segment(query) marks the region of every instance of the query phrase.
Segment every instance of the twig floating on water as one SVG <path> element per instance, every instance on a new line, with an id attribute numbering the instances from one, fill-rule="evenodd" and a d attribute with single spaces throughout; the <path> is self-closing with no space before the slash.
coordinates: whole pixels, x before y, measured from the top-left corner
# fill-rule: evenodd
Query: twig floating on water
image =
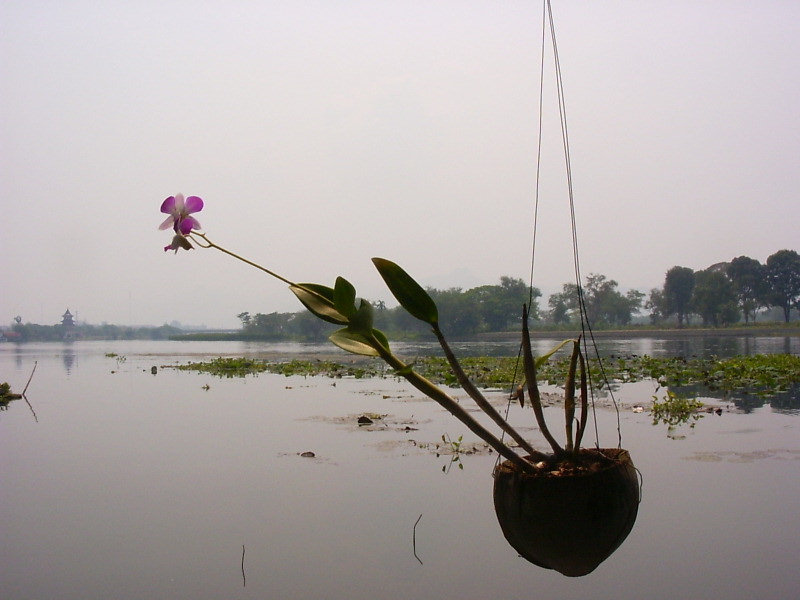
<path id="1" fill-rule="evenodd" d="M 413 552 L 414 556 L 422 566 L 424 563 L 418 556 L 416 552 L 416 528 L 418 524 L 422 517 L 422 514 L 420 514 L 414 525 L 413 530 Z"/>
<path id="2" fill-rule="evenodd" d="M 241 567 L 243 579 L 243 587 L 246 587 L 246 578 L 244 566 L 245 550 L 245 546 L 243 543 L 242 548 L 242 552 Z"/>

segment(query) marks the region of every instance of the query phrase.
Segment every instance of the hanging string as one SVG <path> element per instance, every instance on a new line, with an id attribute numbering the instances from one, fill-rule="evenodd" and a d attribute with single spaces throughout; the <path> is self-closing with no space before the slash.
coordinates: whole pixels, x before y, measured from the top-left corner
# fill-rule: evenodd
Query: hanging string
<path id="1" fill-rule="evenodd" d="M 602 381 L 608 391 L 616 412 L 618 439 L 618 446 L 622 446 L 620 416 L 618 404 L 610 387 L 592 329 L 585 300 L 580 263 L 574 200 L 574 194 L 570 151 L 563 82 L 553 17 L 550 0 L 545 0 L 546 9 L 553 51 L 559 112 L 567 182 L 572 237 L 574 269 L 576 281 L 577 297 L 581 322 L 581 337 L 585 353 L 588 358 L 590 345 L 597 360 Z M 599 435 L 597 423 L 594 390 L 590 368 L 588 374 L 590 391 L 596 442 L 599 447 Z"/>
<path id="2" fill-rule="evenodd" d="M 529 278 L 530 283 L 529 287 L 528 306 L 530 307 L 533 301 L 534 282 L 538 216 L 540 192 L 542 143 L 543 117 L 543 104 L 546 36 L 546 5 L 543 3 L 542 27 L 540 57 L 539 91 L 537 112 L 538 114 L 538 130 L 536 164 L 534 196 L 534 205 L 531 254 L 531 262 Z"/>
<path id="3" fill-rule="evenodd" d="M 535 264 L 537 233 L 541 168 L 543 117 L 543 98 L 545 63 L 546 33 L 546 5 L 543 3 L 539 81 L 539 91 L 537 112 L 538 116 L 538 129 L 536 163 L 534 195 L 534 205 L 532 233 L 531 258 L 529 277 L 528 309 L 532 306 L 534 298 Z M 515 390 L 522 358 L 522 343 L 520 343 L 512 377 L 511 387 L 504 417 L 508 421 L 511 403 L 515 397 Z M 500 440 L 504 440 L 505 432 L 503 432 Z M 500 457 L 498 456 L 497 463 L 499 464 Z"/>
<path id="4" fill-rule="evenodd" d="M 618 404 L 610 387 L 591 326 L 584 294 L 580 264 L 569 141 L 563 83 L 554 22 L 550 0 L 544 0 L 543 5 L 538 110 L 538 129 L 531 259 L 528 305 L 530 307 L 534 299 L 535 263 L 540 193 L 543 119 L 543 98 L 546 46 L 548 29 L 553 52 L 560 123 L 568 192 L 572 240 L 573 262 L 576 284 L 578 306 L 581 324 L 581 339 L 585 354 L 588 358 L 590 346 L 597 361 L 601 378 L 609 394 L 616 412 L 618 440 L 619 448 L 622 445 L 620 415 Z M 592 380 L 591 368 L 587 371 L 595 433 L 595 442 L 599 448 L 599 435 L 596 414 L 595 389 Z M 515 366 L 506 414 L 507 419 L 511 403 L 515 396 L 515 390 L 522 349 L 521 345 Z"/>

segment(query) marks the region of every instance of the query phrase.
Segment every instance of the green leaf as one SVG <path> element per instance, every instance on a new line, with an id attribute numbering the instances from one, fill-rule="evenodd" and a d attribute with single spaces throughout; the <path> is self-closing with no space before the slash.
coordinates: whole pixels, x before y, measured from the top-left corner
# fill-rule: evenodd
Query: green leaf
<path id="1" fill-rule="evenodd" d="M 575 343 L 575 339 L 568 339 L 561 342 L 548 352 L 547 354 L 537 357 L 535 361 L 535 367 L 538 369 L 546 362 L 557 352 L 567 344 L 571 342 Z"/>
<path id="2" fill-rule="evenodd" d="M 348 281 L 342 277 L 337 277 L 335 283 L 333 300 L 337 311 L 351 320 L 355 315 L 357 311 L 355 305 L 356 291 L 353 285 Z"/>
<path id="3" fill-rule="evenodd" d="M 333 333 L 329 338 L 333 344 L 346 351 L 354 354 L 377 357 L 381 355 L 374 346 L 375 341 L 364 335 L 347 328 L 343 328 Z"/>
<path id="4" fill-rule="evenodd" d="M 388 287 L 401 306 L 413 316 L 418 319 L 432 325 L 438 323 L 438 312 L 435 302 L 421 286 L 397 264 L 388 260 L 376 257 L 372 260 Z"/>
<path id="5" fill-rule="evenodd" d="M 361 298 L 359 310 L 350 317 L 349 330 L 359 332 L 365 335 L 371 334 L 373 330 L 373 312 L 372 305 L 367 301 Z"/>
<path id="6" fill-rule="evenodd" d="M 350 321 L 347 317 L 339 312 L 336 308 L 334 298 L 334 290 L 329 287 L 317 284 L 305 283 L 290 286 L 290 289 L 307 309 L 313 314 L 319 318 L 328 322 L 341 325 L 346 325 Z"/>
<path id="7" fill-rule="evenodd" d="M 375 342 L 377 342 L 387 353 L 391 352 L 388 339 L 385 334 L 381 331 L 376 329 L 372 329 L 372 336 Z"/>

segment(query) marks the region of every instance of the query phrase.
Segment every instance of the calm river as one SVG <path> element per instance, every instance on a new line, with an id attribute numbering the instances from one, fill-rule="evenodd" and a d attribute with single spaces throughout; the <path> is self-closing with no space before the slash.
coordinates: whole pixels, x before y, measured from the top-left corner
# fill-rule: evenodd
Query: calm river
<path id="1" fill-rule="evenodd" d="M 657 390 L 653 381 L 624 385 L 618 391 L 622 440 L 642 474 L 642 497 L 635 526 L 622 546 L 589 576 L 571 579 L 524 561 L 507 543 L 496 520 L 492 500 L 493 454 L 481 453 L 452 457 L 434 450 L 444 435 L 475 442 L 465 427 L 407 385 L 389 378 L 368 380 L 289 377 L 268 374 L 228 380 L 164 367 L 182 362 L 229 355 L 282 356 L 333 353 L 330 346 L 231 343 L 114 341 L 65 344 L 0 344 L 0 379 L 20 392 L 37 365 L 25 399 L 12 401 L 0 411 L 0 597 L 12 599 L 328 599 L 643 599 L 704 598 L 794 600 L 800 588 L 798 498 L 800 494 L 800 420 L 796 408 L 772 408 L 768 402 L 744 413 L 730 403 L 717 402 L 723 410 L 672 433 L 632 406 L 648 404 Z M 602 351 L 611 354 L 681 354 L 800 353 L 799 337 L 601 341 Z M 601 446 L 617 444 L 617 415 L 603 407 L 596 412 Z M 543 450 L 531 413 L 516 406 L 510 419 Z M 516 348 L 500 344 L 477 352 L 514 353 Z M 356 419 L 369 412 L 376 425 L 359 429 Z M 425 345 L 400 347 L 410 356 L 429 351 Z M 558 408 L 545 409 L 550 423 L 562 416 Z M 538 349 L 552 347 L 552 341 L 541 340 Z"/>

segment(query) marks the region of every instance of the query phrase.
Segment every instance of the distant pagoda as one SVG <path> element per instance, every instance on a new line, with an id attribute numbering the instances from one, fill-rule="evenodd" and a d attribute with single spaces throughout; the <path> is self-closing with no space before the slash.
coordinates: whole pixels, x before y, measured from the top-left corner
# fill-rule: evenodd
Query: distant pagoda
<path id="1" fill-rule="evenodd" d="M 63 340 L 73 340 L 77 337 L 76 326 L 74 318 L 69 309 L 62 315 L 62 320 L 61 325 L 63 329 Z"/>

